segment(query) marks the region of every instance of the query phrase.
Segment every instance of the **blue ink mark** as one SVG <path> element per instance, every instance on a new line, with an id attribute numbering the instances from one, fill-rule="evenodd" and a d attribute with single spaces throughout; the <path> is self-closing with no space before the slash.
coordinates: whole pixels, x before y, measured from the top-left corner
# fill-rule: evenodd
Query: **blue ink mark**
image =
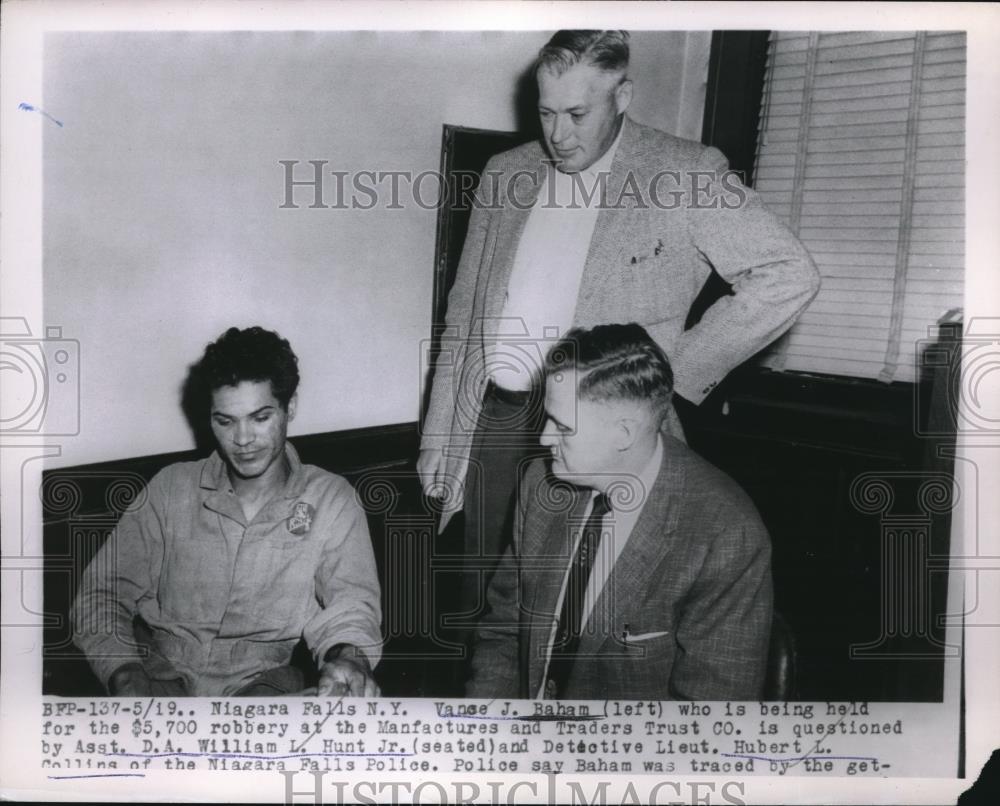
<path id="1" fill-rule="evenodd" d="M 91 778 L 126 777 L 145 777 L 145 773 L 109 773 L 105 774 L 66 775 L 50 775 L 46 777 L 55 780 L 84 779 Z"/>
<path id="2" fill-rule="evenodd" d="M 18 109 L 24 111 L 33 111 L 41 114 L 60 127 L 65 126 L 62 122 L 40 108 L 24 102 L 19 104 Z"/>
<path id="3" fill-rule="evenodd" d="M 847 760 L 851 759 L 856 760 L 864 760 L 877 761 L 877 759 L 870 757 L 837 757 L 822 755 L 812 755 L 818 752 L 820 748 L 833 732 L 817 740 L 810 751 L 806 755 L 798 757 L 793 757 L 787 762 L 782 762 L 778 759 L 773 759 L 769 757 L 759 756 L 723 753 L 723 756 L 765 760 L 771 763 L 786 763 L 790 766 L 794 766 L 805 760 L 812 758 L 834 758 Z M 834 727 L 842 725 L 846 718 L 844 714 L 834 723 Z"/>
<path id="4" fill-rule="evenodd" d="M 809 759 L 814 759 L 822 761 L 829 760 L 877 761 L 877 758 L 873 757 L 842 756 L 828 755 L 815 755 L 793 756 L 785 758 L 779 757 L 771 757 L 741 754 L 721 753 L 722 756 L 737 758 L 742 758 L 777 763 L 786 762 L 790 763 L 793 762 L 797 763 Z"/>
<path id="5" fill-rule="evenodd" d="M 495 721 L 524 721 L 535 722 L 564 721 L 570 722 L 575 721 L 585 721 L 604 720 L 604 716 L 599 714 L 575 716 L 571 715 L 537 715 L 531 714 L 512 716 L 502 716 L 459 714 L 437 714 L 439 719 L 465 719 Z"/>
<path id="6" fill-rule="evenodd" d="M 107 756 L 149 758 L 174 757 L 196 757 L 223 758 L 261 760 L 277 760 L 301 758 L 307 756 L 330 757 L 412 757 L 414 753 L 384 753 L 310 752 L 286 754 L 254 754 L 199 752 L 132 753 L 123 752 L 110 752 L 102 754 Z"/>

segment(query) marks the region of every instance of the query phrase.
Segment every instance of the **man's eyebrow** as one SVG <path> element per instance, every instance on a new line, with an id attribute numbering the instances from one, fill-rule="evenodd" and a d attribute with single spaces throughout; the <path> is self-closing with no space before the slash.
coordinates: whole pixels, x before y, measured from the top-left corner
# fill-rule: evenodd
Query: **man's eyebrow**
<path id="1" fill-rule="evenodd" d="M 274 410 L 275 406 L 268 404 L 254 411 L 250 412 L 248 416 L 255 416 L 270 410 Z M 217 410 L 212 410 L 212 416 L 219 416 L 234 419 L 234 415 Z"/>
<path id="2" fill-rule="evenodd" d="M 578 104 L 561 111 L 563 111 L 571 113 L 578 113 L 588 111 L 590 107 L 585 104 Z M 559 111 L 561 110 L 555 110 L 543 104 L 539 104 L 537 108 L 541 111 Z"/>

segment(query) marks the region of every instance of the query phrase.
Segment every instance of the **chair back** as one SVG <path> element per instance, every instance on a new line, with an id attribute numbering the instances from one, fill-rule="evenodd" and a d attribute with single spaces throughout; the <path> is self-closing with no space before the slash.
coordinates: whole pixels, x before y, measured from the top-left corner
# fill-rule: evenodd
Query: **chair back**
<path id="1" fill-rule="evenodd" d="M 796 649 L 794 636 L 787 622 L 776 610 L 773 617 L 763 696 L 764 701 L 785 701 L 794 699 L 796 695 Z"/>

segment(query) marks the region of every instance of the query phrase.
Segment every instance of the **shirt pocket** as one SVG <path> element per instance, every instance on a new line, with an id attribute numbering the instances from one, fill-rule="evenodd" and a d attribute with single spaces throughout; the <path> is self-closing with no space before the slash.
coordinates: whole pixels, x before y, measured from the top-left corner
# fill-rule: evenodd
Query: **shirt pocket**
<path id="1" fill-rule="evenodd" d="M 304 612 L 311 602 L 315 602 L 315 577 L 317 561 L 312 543 L 308 538 L 299 536 L 263 538 L 256 547 L 253 565 L 254 589 L 249 592 L 248 610 L 263 624 L 300 628 Z"/>
<path id="2" fill-rule="evenodd" d="M 166 619 L 193 624 L 218 624 L 225 613 L 228 593 L 232 584 L 224 542 L 190 536 L 193 532 L 184 537 L 173 536 L 166 547 L 157 594 L 159 608 Z"/>

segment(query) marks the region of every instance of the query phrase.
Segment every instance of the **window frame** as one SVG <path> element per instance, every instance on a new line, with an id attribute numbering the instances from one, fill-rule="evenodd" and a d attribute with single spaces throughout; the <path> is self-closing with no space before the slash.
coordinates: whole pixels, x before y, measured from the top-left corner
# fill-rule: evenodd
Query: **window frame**
<path id="1" fill-rule="evenodd" d="M 921 380 L 884 382 L 880 380 L 797 370 L 775 370 L 754 364 L 751 360 L 731 373 L 699 407 L 686 407 L 685 424 L 717 431 L 725 419 L 722 413 L 738 406 L 760 411 L 771 408 L 776 412 L 788 406 L 786 395 L 790 389 L 800 390 L 795 403 L 799 410 L 853 422 L 868 419 L 884 422 L 889 416 L 902 436 L 916 426 L 919 431 L 925 408 L 921 403 L 929 392 Z M 753 170 L 758 141 L 758 124 L 764 89 L 769 30 L 747 31 L 714 31 L 712 35 L 701 142 L 716 147 L 728 158 L 731 169 L 740 172 L 749 188 L 753 186 Z M 703 310 L 720 295 L 711 277 L 695 305 Z M 844 446 L 854 440 L 845 433 Z"/>

